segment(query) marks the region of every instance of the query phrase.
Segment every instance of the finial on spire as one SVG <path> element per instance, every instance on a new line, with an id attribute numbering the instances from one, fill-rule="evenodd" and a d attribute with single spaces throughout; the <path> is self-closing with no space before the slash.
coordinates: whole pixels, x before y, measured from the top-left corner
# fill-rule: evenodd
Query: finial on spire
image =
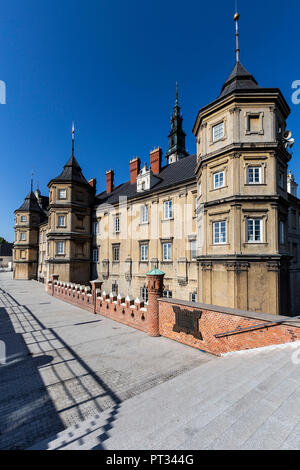
<path id="1" fill-rule="evenodd" d="M 74 147 L 75 133 L 74 120 L 72 123 L 72 156 L 74 156 Z"/>
<path id="2" fill-rule="evenodd" d="M 33 190 L 33 179 L 34 173 L 32 169 L 31 178 L 31 193 Z"/>
<path id="3" fill-rule="evenodd" d="M 233 18 L 236 24 L 236 61 L 238 64 L 239 60 L 239 51 L 240 53 L 239 44 L 239 34 L 238 23 L 240 16 L 237 10 Z"/>

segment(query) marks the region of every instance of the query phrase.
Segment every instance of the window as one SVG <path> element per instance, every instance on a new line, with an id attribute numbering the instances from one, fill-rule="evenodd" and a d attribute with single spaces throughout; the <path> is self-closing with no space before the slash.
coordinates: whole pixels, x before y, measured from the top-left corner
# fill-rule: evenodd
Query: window
<path id="1" fill-rule="evenodd" d="M 227 239 L 226 226 L 226 221 L 221 221 L 213 223 L 213 243 L 216 244 L 225 244 Z"/>
<path id="2" fill-rule="evenodd" d="M 148 223 L 148 207 L 149 206 L 145 205 L 141 207 L 141 222 L 142 224 L 147 223 Z"/>
<path id="3" fill-rule="evenodd" d="M 114 229 L 115 233 L 119 233 L 120 231 L 120 217 L 118 216 L 117 215 L 114 219 Z"/>
<path id="4" fill-rule="evenodd" d="M 148 261 L 148 245 L 146 244 L 144 244 L 140 246 L 140 260 L 143 261 Z"/>
<path id="5" fill-rule="evenodd" d="M 62 200 L 66 199 L 67 195 L 66 189 L 59 189 L 58 192 L 58 199 Z"/>
<path id="6" fill-rule="evenodd" d="M 172 298 L 172 291 L 166 290 L 164 291 L 163 292 L 163 297 L 168 298 Z"/>
<path id="7" fill-rule="evenodd" d="M 61 227 L 65 227 L 65 216 L 58 216 L 58 226 Z"/>
<path id="8" fill-rule="evenodd" d="M 249 115 L 248 130 L 248 132 L 253 133 L 259 133 L 260 129 L 261 130 L 260 120 L 260 116 L 259 114 L 257 115 Z"/>
<path id="9" fill-rule="evenodd" d="M 171 243 L 163 243 L 163 261 L 170 261 L 171 259 Z"/>
<path id="10" fill-rule="evenodd" d="M 113 245 L 113 261 L 115 262 L 119 261 L 120 247 L 119 245 L 115 245 L 114 247 Z"/>
<path id="11" fill-rule="evenodd" d="M 260 219 L 248 219 L 247 222 L 247 242 L 251 243 L 252 242 L 261 242 L 262 240 L 262 220 Z"/>
<path id="12" fill-rule="evenodd" d="M 118 295 L 118 284 L 114 282 L 112 284 L 112 293 L 116 293 L 114 294 Z"/>
<path id="13" fill-rule="evenodd" d="M 25 232 L 21 232 L 20 235 L 20 239 L 21 241 L 25 241 L 26 239 L 26 233 Z"/>
<path id="14" fill-rule="evenodd" d="M 190 243 L 190 247 L 191 259 L 196 259 L 197 255 L 197 244 L 196 240 L 192 240 Z"/>
<path id="15" fill-rule="evenodd" d="M 249 167 L 248 170 L 248 184 L 260 184 L 261 182 L 261 167 Z"/>
<path id="16" fill-rule="evenodd" d="M 295 263 L 295 265 L 298 261 L 298 254 L 297 243 L 293 243 L 293 263 Z"/>
<path id="17" fill-rule="evenodd" d="M 213 133 L 213 142 L 215 142 L 223 138 L 224 136 L 224 122 L 222 122 L 218 124 L 214 126 L 213 127 L 212 129 Z"/>
<path id="18" fill-rule="evenodd" d="M 164 202 L 164 220 L 167 220 L 172 219 L 173 215 L 172 205 L 172 201 L 170 200 Z"/>
<path id="19" fill-rule="evenodd" d="M 214 176 L 214 189 L 216 189 L 220 188 L 224 186 L 224 171 L 213 174 L 215 175 Z"/>
<path id="20" fill-rule="evenodd" d="M 65 252 L 65 245 L 63 241 L 60 241 L 56 242 L 56 254 L 59 255 L 66 253 Z"/>
<path id="21" fill-rule="evenodd" d="M 148 301 L 148 288 L 144 286 L 145 287 L 141 287 L 140 292 L 141 300 L 145 302 L 146 304 Z"/>
<path id="22" fill-rule="evenodd" d="M 284 176 L 283 172 L 279 172 L 279 186 L 282 188 L 284 188 Z"/>
<path id="23" fill-rule="evenodd" d="M 93 224 L 93 234 L 96 235 L 99 233 L 99 223 L 96 221 L 94 221 Z"/>
<path id="24" fill-rule="evenodd" d="M 27 217 L 25 216 L 21 216 L 21 222 L 23 223 L 27 221 Z"/>
<path id="25" fill-rule="evenodd" d="M 280 221 L 280 244 L 285 244 L 285 223 L 284 221 Z"/>
<path id="26" fill-rule="evenodd" d="M 197 292 L 194 292 L 190 293 L 190 301 L 193 302 L 197 302 Z"/>
<path id="27" fill-rule="evenodd" d="M 94 263 L 97 263 L 98 261 L 98 249 L 93 249 L 92 254 L 92 259 Z"/>

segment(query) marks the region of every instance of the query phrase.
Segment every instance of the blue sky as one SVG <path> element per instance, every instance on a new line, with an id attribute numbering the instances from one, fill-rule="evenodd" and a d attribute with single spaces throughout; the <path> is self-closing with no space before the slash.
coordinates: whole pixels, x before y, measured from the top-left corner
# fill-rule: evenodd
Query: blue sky
<path id="1" fill-rule="evenodd" d="M 96 176 L 98 193 L 105 188 L 105 170 L 115 168 L 116 184 L 129 179 L 129 159 L 140 155 L 142 162 L 149 160 L 149 150 L 161 145 L 165 154 L 175 91 L 175 81 L 179 81 L 179 90 L 188 150 L 195 153 L 195 142 L 192 130 L 198 109 L 218 96 L 222 85 L 234 66 L 234 0 L 207 2 L 196 0 L 152 0 L 145 2 L 134 0 L 50 0 L 12 0 L 1 2 L 0 31 L 0 77 L 7 85 L 7 105 L 0 105 L 0 235 L 13 241 L 13 211 L 20 206 L 30 187 L 30 175 L 33 170 L 43 194 L 47 194 L 47 181 L 59 174 L 71 153 L 71 126 L 74 119 L 76 128 L 76 156 L 87 179 Z M 287 124 L 296 140 L 291 168 L 300 184 L 300 135 L 297 131 L 300 127 L 300 105 L 294 105 L 291 100 L 293 80 L 300 80 L 299 51 L 299 2 L 293 0 L 283 3 L 279 0 L 246 2 L 239 0 L 241 62 L 262 86 L 280 88 L 292 110 Z"/>

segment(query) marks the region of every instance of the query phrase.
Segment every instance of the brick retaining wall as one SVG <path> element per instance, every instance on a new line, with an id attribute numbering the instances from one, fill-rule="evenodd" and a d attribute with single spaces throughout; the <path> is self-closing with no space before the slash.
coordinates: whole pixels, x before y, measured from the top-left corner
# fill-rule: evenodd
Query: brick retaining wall
<path id="1" fill-rule="evenodd" d="M 198 304 L 171 299 L 159 299 L 159 329 L 161 335 L 193 347 L 206 351 L 215 355 L 220 355 L 227 352 L 257 348 L 266 346 L 292 342 L 300 340 L 300 321 L 287 317 L 283 317 L 266 314 L 261 314 L 254 312 L 247 312 L 233 309 L 217 307 L 210 305 Z M 175 313 L 173 309 L 174 306 L 193 312 L 201 312 L 201 317 L 198 321 L 199 330 L 203 339 L 197 339 L 191 334 L 173 331 L 175 323 Z M 239 329 L 265 324 L 266 323 L 270 324 L 270 327 L 243 332 L 220 338 L 215 338 L 215 334 L 233 331 Z M 285 319 L 284 323 L 276 326 L 271 326 L 272 322 Z"/>

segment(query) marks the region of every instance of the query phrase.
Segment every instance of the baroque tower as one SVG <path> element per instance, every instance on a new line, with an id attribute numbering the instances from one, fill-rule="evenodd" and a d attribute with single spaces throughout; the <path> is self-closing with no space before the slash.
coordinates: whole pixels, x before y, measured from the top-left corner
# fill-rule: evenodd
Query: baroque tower
<path id="1" fill-rule="evenodd" d="M 237 22 L 240 16 L 236 13 L 235 17 L 237 32 L 236 63 L 230 75 L 224 84 L 218 99 L 199 110 L 193 131 L 197 144 L 197 162 L 196 171 L 198 186 L 198 198 L 197 219 L 198 227 L 199 301 L 204 303 L 276 314 L 287 314 L 289 310 L 289 282 L 288 269 L 289 257 L 287 237 L 288 209 L 287 178 L 287 166 L 291 156 L 284 145 L 283 135 L 290 110 L 280 90 L 276 88 L 261 88 L 255 79 L 242 65 L 239 60 L 238 31 Z"/>
<path id="2" fill-rule="evenodd" d="M 175 162 L 187 156 L 188 154 L 185 147 L 185 139 L 186 135 L 182 127 L 183 119 L 182 114 L 180 110 L 181 109 L 178 103 L 178 85 L 176 82 L 176 96 L 175 105 L 171 117 L 171 130 L 168 136 L 169 142 L 169 149 L 166 155 L 167 163 L 170 164 Z"/>

